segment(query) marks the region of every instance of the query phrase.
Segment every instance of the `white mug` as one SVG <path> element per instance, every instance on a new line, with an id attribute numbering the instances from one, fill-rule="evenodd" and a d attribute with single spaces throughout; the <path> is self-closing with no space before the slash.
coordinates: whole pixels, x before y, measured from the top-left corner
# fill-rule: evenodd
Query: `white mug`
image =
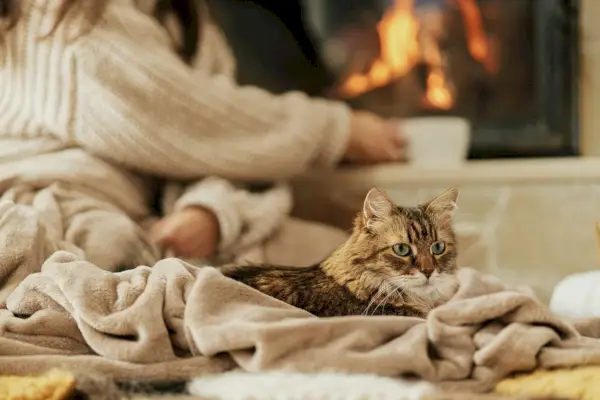
<path id="1" fill-rule="evenodd" d="M 460 165 L 467 159 L 471 135 L 471 126 L 466 119 L 458 117 L 416 117 L 406 119 L 401 122 L 401 128 L 405 134 L 408 142 L 408 161 L 415 166 L 435 168 Z"/>

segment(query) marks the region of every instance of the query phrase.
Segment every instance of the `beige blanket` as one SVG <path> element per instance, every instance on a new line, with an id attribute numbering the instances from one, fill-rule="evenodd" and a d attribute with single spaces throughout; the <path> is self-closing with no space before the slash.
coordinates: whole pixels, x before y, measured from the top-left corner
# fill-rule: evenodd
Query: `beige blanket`
<path id="1" fill-rule="evenodd" d="M 237 368 L 248 371 L 280 370 L 361 372 L 392 376 L 407 374 L 438 382 L 449 390 L 488 391 L 502 377 L 517 371 L 600 363 L 600 340 L 581 337 L 574 326 L 552 315 L 547 308 L 526 292 L 506 289 L 500 282 L 469 269 L 460 271 L 460 289 L 450 303 L 433 311 L 427 320 L 401 317 L 354 317 L 319 319 L 226 278 L 213 268 L 197 268 L 176 259 L 169 259 L 120 273 L 113 273 L 82 260 L 82 253 L 64 241 L 64 233 L 52 223 L 52 213 L 44 214 L 44 207 L 38 205 L 37 212 L 5 202 L 0 204 L 0 278 L 5 285 L 6 309 L 0 311 L 0 374 L 39 373 L 56 366 L 80 371 L 104 372 L 121 380 L 183 380 L 194 376 Z M 575 327 L 586 335 L 600 338 L 600 321 L 580 321 Z M 112 246 L 105 249 L 107 256 L 118 249 Z"/>

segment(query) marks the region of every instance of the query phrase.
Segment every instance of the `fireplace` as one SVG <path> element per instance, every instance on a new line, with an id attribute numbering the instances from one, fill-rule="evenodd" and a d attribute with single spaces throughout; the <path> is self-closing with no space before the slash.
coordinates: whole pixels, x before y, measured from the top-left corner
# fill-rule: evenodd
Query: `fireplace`
<path id="1" fill-rule="evenodd" d="M 287 2 L 263 0 L 251 1 L 220 0 L 216 12 L 235 50 L 262 47 L 269 60 L 241 60 L 242 65 L 257 64 L 265 77 L 278 75 L 268 71 L 268 65 L 276 66 L 281 75 L 283 57 L 288 68 L 296 70 L 296 78 L 291 73 L 278 88 L 269 87 L 268 80 L 242 75 L 243 83 L 257 84 L 274 91 L 297 89 L 346 101 L 355 108 L 368 109 L 388 117 L 455 115 L 467 118 L 473 126 L 473 137 L 470 152 L 472 158 L 579 155 L 578 102 L 578 38 L 579 0 L 306 0 L 299 2 L 296 10 Z M 264 47 L 273 46 L 273 26 L 269 22 L 285 26 L 290 35 L 279 35 L 279 46 L 290 51 L 295 47 L 302 56 L 281 56 L 281 51 L 269 51 Z M 270 41 L 260 40 L 261 30 Z"/>

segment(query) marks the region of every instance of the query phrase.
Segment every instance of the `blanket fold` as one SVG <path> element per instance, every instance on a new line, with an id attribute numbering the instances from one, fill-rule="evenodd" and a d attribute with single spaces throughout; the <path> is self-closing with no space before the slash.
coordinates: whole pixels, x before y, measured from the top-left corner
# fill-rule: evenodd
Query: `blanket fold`
<path id="1" fill-rule="evenodd" d="M 28 276 L 8 298 L 7 309 L 0 312 L 0 373 L 14 373 L 29 368 L 23 361 L 45 359 L 43 364 L 95 369 L 122 379 L 186 379 L 204 372 L 217 372 L 237 368 L 248 371 L 292 370 L 301 372 L 336 371 L 394 376 L 413 375 L 438 383 L 447 390 L 489 391 L 503 378 L 513 373 L 538 368 L 600 364 L 600 341 L 580 335 L 575 327 L 582 328 L 583 321 L 575 325 L 554 316 L 543 304 L 527 293 L 506 288 L 496 280 L 470 269 L 459 271 L 460 288 L 450 302 L 432 311 L 427 319 L 381 316 L 318 318 L 225 277 L 216 268 L 198 268 L 176 259 L 161 260 L 152 267 L 144 266 L 118 273 L 107 272 L 66 251 L 58 251 L 48 258 L 39 273 Z M 588 327 L 598 322 L 588 321 Z"/>

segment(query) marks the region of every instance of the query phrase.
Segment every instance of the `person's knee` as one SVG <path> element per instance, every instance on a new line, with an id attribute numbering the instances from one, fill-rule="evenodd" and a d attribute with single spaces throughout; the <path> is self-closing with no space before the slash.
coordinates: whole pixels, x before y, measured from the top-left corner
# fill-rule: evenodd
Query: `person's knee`
<path id="1" fill-rule="evenodd" d="M 43 234 L 44 228 L 41 222 L 38 214 L 32 207 L 18 204 L 11 201 L 0 201 L 0 241 L 12 241 L 14 245 L 21 244 L 34 240 L 47 239 Z"/>
<path id="2" fill-rule="evenodd" d="M 142 230 L 135 222 L 125 215 L 110 211 L 96 210 L 83 213 L 74 218 L 65 233 L 65 240 L 76 245 L 84 251 L 86 260 L 104 269 L 112 271 L 133 268 L 139 265 L 146 265 L 154 263 L 157 259 L 157 253 L 155 249 L 146 238 Z"/>
<path id="3" fill-rule="evenodd" d="M 48 237 L 46 227 L 41 223 L 38 213 L 30 206 L 16 204 L 11 201 L 0 201 L 0 281 L 2 285 L 0 292 L 0 303 L 4 302 L 17 285 L 30 274 L 39 272 L 46 258 L 56 250 L 56 246 Z"/>

